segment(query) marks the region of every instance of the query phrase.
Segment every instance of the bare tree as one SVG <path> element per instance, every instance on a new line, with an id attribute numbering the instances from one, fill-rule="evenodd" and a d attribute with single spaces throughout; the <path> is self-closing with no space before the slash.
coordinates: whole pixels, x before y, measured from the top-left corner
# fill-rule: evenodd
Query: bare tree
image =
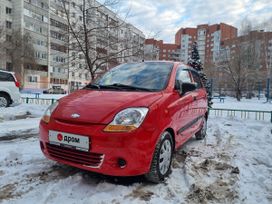
<path id="1" fill-rule="evenodd" d="M 246 16 L 241 22 L 240 31 L 240 35 L 248 35 L 253 28 L 252 23 Z"/>
<path id="2" fill-rule="evenodd" d="M 1 52 L 1 58 L 5 57 L 8 62 L 9 62 L 10 66 L 9 68 L 16 73 L 22 84 L 24 80 L 24 68 L 27 67 L 31 66 L 35 66 L 36 63 L 34 55 L 34 50 L 31 37 L 29 33 L 25 33 L 22 35 L 20 30 L 17 30 L 7 31 L 2 27 L 0 30 L 0 34 L 1 38 L 0 42 Z"/>
<path id="3" fill-rule="evenodd" d="M 242 92 L 245 90 L 251 91 L 254 87 L 256 83 L 256 79 L 258 82 L 260 75 L 259 69 L 260 65 L 260 43 L 257 39 L 252 39 L 249 38 L 242 42 L 236 42 L 235 47 L 231 48 L 225 48 L 221 53 L 220 68 L 226 73 L 231 84 L 235 91 L 235 96 L 239 102 L 242 96 Z"/>
<path id="4" fill-rule="evenodd" d="M 130 24 L 129 24 L 117 17 L 117 14 L 108 15 L 107 12 L 110 12 L 107 7 L 116 6 L 119 2 L 115 0 L 107 0 L 102 4 L 92 0 L 83 0 L 81 5 L 77 5 L 74 3 L 70 3 L 64 0 L 61 0 L 61 8 L 64 13 L 68 26 L 68 50 L 72 53 L 69 62 L 78 63 L 76 62 L 84 60 L 86 66 L 85 68 L 89 71 L 92 81 L 98 75 L 105 71 L 110 67 L 119 64 L 120 60 L 132 57 L 143 56 L 143 48 L 141 43 L 132 43 L 138 41 L 137 36 L 131 35 L 130 28 Z M 75 18 L 76 14 L 80 18 Z M 119 34 L 123 32 L 123 36 Z"/>

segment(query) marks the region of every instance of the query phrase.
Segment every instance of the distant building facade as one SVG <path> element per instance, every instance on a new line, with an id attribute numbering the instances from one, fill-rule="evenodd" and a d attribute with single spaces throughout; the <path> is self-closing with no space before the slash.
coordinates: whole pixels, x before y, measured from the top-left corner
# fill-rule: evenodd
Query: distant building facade
<path id="1" fill-rule="evenodd" d="M 176 44 L 166 43 L 165 43 L 161 40 L 150 39 L 146 39 L 145 41 L 144 50 L 145 60 L 171 60 L 175 61 L 178 60 L 178 56 L 177 51 L 178 53 L 178 47 Z"/>
<path id="2" fill-rule="evenodd" d="M 237 28 L 230 25 L 223 23 L 211 25 L 205 24 L 199 25 L 195 28 L 180 28 L 175 35 L 175 43 L 173 44 L 165 43 L 160 40 L 158 41 L 154 39 L 146 39 L 145 44 L 145 57 L 147 58 L 153 52 L 159 53 L 158 59 L 163 60 L 170 60 L 181 61 L 187 63 L 188 59 L 190 56 L 193 42 L 197 42 L 198 46 L 199 55 L 203 64 L 208 64 L 216 61 L 219 55 L 220 47 L 220 43 L 224 40 L 231 39 L 237 37 Z"/>
<path id="3" fill-rule="evenodd" d="M 205 24 L 199 25 L 195 28 L 182 28 L 178 30 L 175 36 L 175 44 L 179 45 L 180 53 L 180 60 L 186 63 L 190 55 L 193 42 L 197 42 L 200 58 L 203 64 L 208 64 L 216 61 L 219 55 L 220 47 L 220 43 L 225 40 L 230 39 L 237 37 L 237 28 L 230 25 L 223 23 L 215 24 L 211 25 Z"/>
<path id="4" fill-rule="evenodd" d="M 225 67 L 219 66 L 225 63 L 221 63 L 226 57 L 229 59 L 236 59 L 242 61 L 241 65 L 241 70 L 244 70 L 244 72 L 241 76 L 241 80 L 245 80 L 242 88 L 244 92 L 250 93 L 253 92 L 256 94 L 259 89 L 265 91 L 267 83 L 268 78 L 272 79 L 272 32 L 267 32 L 255 30 L 250 32 L 246 35 L 241 36 L 234 38 L 225 40 L 221 42 L 220 51 L 220 55 L 215 66 L 214 71 L 215 85 L 220 91 L 225 92 L 232 89 L 232 81 L 229 75 L 224 68 Z M 239 52 L 243 52 L 242 54 Z"/>

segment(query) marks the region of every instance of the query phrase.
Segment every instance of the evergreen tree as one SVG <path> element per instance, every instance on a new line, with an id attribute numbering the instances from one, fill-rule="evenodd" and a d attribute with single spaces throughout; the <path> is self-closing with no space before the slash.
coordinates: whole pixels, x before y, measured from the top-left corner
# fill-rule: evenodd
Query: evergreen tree
<path id="1" fill-rule="evenodd" d="M 203 69 L 201 61 L 199 55 L 198 51 L 197 44 L 195 41 L 192 46 L 192 51 L 191 55 L 188 60 L 188 64 L 195 69 L 195 70 L 200 71 Z"/>
<path id="2" fill-rule="evenodd" d="M 203 66 L 200 59 L 198 49 L 197 44 L 195 41 L 192 46 L 192 51 L 191 55 L 188 60 L 188 64 L 198 72 L 201 78 L 201 80 L 205 87 L 208 94 L 208 106 L 211 107 L 212 103 L 211 89 L 211 85 L 207 79 L 207 77 L 205 73 L 203 71 Z"/>

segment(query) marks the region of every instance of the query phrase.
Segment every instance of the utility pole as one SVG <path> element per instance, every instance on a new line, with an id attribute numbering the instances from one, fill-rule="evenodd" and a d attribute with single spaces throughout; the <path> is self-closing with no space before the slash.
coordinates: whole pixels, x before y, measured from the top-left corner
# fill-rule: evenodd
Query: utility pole
<path id="1" fill-rule="evenodd" d="M 68 56 L 68 66 L 67 75 L 68 73 L 67 84 L 68 86 L 67 93 L 70 94 L 70 26 L 66 26 L 68 27 L 68 40 L 67 38 L 68 44 L 67 50 Z M 70 18 L 70 3 L 69 1 L 68 8 L 68 18 Z"/>
<path id="2" fill-rule="evenodd" d="M 48 25 L 47 40 L 47 57 L 48 73 L 48 84 L 47 88 L 50 88 L 50 51 L 51 47 L 50 42 L 50 21 L 51 23 L 50 16 L 50 1 L 52 0 L 48 0 Z"/>

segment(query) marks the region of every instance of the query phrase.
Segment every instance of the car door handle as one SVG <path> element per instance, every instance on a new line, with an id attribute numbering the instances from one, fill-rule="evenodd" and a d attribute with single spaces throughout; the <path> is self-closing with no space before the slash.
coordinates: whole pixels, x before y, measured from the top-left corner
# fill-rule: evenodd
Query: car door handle
<path id="1" fill-rule="evenodd" d="M 197 100 L 197 96 L 193 96 L 193 99 L 194 101 Z"/>

